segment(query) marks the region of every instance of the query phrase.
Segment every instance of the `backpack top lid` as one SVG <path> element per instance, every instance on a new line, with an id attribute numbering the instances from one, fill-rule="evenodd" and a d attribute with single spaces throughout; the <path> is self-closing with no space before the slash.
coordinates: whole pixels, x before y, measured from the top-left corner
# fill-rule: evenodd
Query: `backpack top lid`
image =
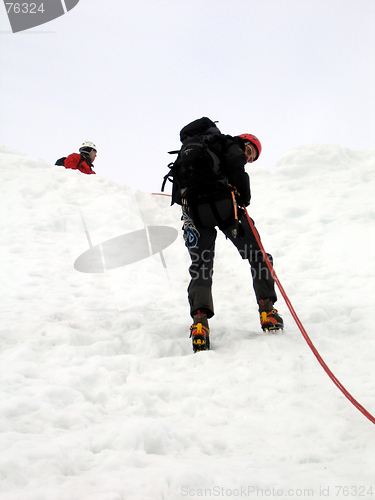
<path id="1" fill-rule="evenodd" d="M 190 123 L 181 129 L 180 134 L 180 139 L 182 143 L 187 139 L 196 135 L 207 134 L 212 135 L 217 134 L 221 134 L 221 132 L 213 121 L 206 117 L 201 118 L 196 120 Z"/>

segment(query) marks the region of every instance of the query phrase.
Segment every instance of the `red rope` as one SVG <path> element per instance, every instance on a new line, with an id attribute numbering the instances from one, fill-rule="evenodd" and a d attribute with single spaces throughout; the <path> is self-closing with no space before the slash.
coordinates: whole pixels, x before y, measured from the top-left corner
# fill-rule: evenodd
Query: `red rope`
<path id="1" fill-rule="evenodd" d="M 322 367 L 334 383 L 351 403 L 360 411 L 375 425 L 375 418 L 352 396 L 335 376 L 324 361 L 315 347 L 295 311 L 284 289 L 281 284 L 271 263 L 267 255 L 252 221 L 247 212 L 245 205 L 243 205 L 247 219 L 268 267 L 289 309 L 304 338 Z"/>

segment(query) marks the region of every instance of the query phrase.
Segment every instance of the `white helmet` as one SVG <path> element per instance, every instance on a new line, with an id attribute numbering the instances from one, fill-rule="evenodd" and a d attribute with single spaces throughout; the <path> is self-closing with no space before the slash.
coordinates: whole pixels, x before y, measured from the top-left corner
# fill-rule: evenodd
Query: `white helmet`
<path id="1" fill-rule="evenodd" d="M 81 153 L 81 150 L 87 151 L 89 149 L 95 149 L 93 150 L 97 151 L 96 145 L 93 142 L 89 141 L 84 141 L 81 146 L 79 150 Z"/>

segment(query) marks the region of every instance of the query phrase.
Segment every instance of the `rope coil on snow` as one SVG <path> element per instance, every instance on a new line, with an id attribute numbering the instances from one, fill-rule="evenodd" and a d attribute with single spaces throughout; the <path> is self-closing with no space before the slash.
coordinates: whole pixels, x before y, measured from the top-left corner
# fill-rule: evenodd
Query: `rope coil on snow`
<path id="1" fill-rule="evenodd" d="M 261 242 L 260 238 L 248 213 L 244 204 L 243 206 L 248 222 L 264 258 L 268 268 L 284 299 L 295 321 L 308 345 L 323 368 L 331 379 L 349 401 L 360 411 L 375 425 L 375 417 L 367 411 L 346 389 L 331 371 L 315 347 L 307 333 L 303 325 L 297 315 L 287 295 L 278 278 Z"/>

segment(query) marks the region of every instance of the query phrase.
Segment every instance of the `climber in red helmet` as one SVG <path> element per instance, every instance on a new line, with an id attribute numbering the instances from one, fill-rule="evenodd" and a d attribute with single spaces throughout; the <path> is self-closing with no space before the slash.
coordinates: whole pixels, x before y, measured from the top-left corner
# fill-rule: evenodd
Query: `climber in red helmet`
<path id="1" fill-rule="evenodd" d="M 283 321 L 274 306 L 277 299 L 273 279 L 249 223 L 243 206 L 249 206 L 251 197 L 249 176 L 244 168 L 246 164 L 256 161 L 261 153 L 262 149 L 259 139 L 250 133 L 237 136 L 224 135 L 209 118 L 203 117 L 185 126 L 180 132 L 182 147 L 175 162 L 170 165 L 171 171 L 163 179 L 173 180 L 172 202 L 181 204 L 184 223 L 185 242 L 191 258 L 191 265 L 189 269 L 191 279 L 188 289 L 188 296 L 193 324 L 190 329 L 194 352 L 209 349 L 210 343 L 208 319 L 214 315 L 212 291 L 212 277 L 217 226 L 237 248 L 243 259 L 247 259 L 250 263 L 252 280 L 260 315 L 261 328 L 266 331 L 275 331 L 283 328 Z"/>

